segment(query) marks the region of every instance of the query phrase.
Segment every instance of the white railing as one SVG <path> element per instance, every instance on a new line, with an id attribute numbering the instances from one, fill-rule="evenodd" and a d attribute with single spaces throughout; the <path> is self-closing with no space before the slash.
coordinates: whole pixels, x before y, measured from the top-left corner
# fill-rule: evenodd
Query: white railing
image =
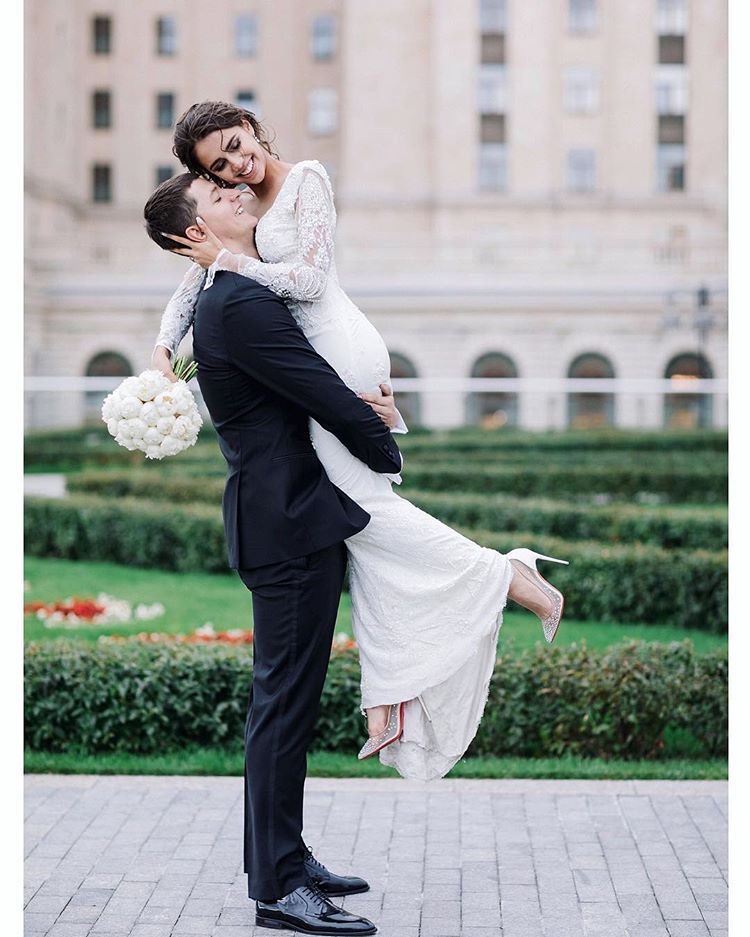
<path id="1" fill-rule="evenodd" d="M 636 378 L 432 378 L 394 378 L 392 383 L 395 392 L 450 392 L 467 393 L 498 392 L 617 393 L 658 394 L 728 394 L 728 381 L 724 379 L 701 379 L 686 377 L 666 379 Z M 74 376 L 30 376 L 25 379 L 24 388 L 25 393 L 96 392 L 112 391 L 124 377 L 75 377 Z M 198 392 L 197 380 L 190 385 Z"/>

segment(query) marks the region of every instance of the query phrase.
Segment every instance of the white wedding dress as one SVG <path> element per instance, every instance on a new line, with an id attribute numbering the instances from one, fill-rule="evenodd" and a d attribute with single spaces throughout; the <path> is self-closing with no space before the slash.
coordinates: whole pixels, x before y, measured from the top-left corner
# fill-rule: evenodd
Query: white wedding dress
<path id="1" fill-rule="evenodd" d="M 361 708 L 406 701 L 403 737 L 380 751 L 381 762 L 394 766 L 403 777 L 419 779 L 442 777 L 460 759 L 475 735 L 482 715 L 495 662 L 498 632 L 512 574 L 511 563 L 498 552 L 478 546 L 400 497 L 391 486 L 401 478 L 375 473 L 351 454 L 334 436 L 311 419 L 311 440 L 330 480 L 372 516 L 364 530 L 348 541 L 353 630 L 361 661 Z M 204 288 L 210 287 L 216 269 L 232 270 L 254 279 L 284 298 L 308 340 L 354 392 L 378 393 L 378 385 L 389 380 L 389 355 L 381 336 L 340 287 L 334 261 L 335 208 L 329 178 L 319 161 L 304 161 L 293 165 L 274 202 L 256 227 L 256 247 L 264 261 L 223 251 L 209 270 Z M 174 351 L 189 328 L 204 271 L 194 263 L 164 312 L 158 343 Z M 430 719 L 416 698 L 420 693 Z"/>

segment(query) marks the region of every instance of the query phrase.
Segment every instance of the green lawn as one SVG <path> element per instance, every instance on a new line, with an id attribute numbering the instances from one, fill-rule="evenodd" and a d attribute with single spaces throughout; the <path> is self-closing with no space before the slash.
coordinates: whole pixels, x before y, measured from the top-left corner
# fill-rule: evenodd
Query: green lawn
<path id="1" fill-rule="evenodd" d="M 27 557 L 25 561 L 25 578 L 29 584 L 24 601 L 56 601 L 70 596 L 95 597 L 100 591 L 136 604 L 161 602 L 166 608 L 165 616 L 151 621 L 125 625 L 86 627 L 75 630 L 47 627 L 32 616 L 25 616 L 25 636 L 27 640 L 44 640 L 63 637 L 94 641 L 102 634 L 133 635 L 141 631 L 160 631 L 174 633 L 189 633 L 210 621 L 217 630 L 252 627 L 251 597 L 236 575 L 182 574 L 107 564 Z M 603 648 L 627 638 L 663 641 L 681 640 L 688 637 L 699 652 L 726 645 L 726 636 L 667 626 L 564 620 L 554 644 L 559 645 L 585 640 L 590 647 Z M 510 604 L 505 614 L 499 642 L 500 649 L 511 644 L 514 649 L 530 648 L 541 639 L 541 627 L 536 617 Z M 351 613 L 349 597 L 346 593 L 342 596 L 336 629 L 351 634 Z"/>
<path id="2" fill-rule="evenodd" d="M 449 778 L 569 778 L 602 779 L 726 779 L 727 765 L 725 760 L 698 761 L 675 759 L 659 761 L 635 761 L 592 759 L 572 757 L 543 759 L 482 757 L 462 759 L 449 773 Z M 181 775 L 218 775 L 241 776 L 243 772 L 243 752 L 239 746 L 231 751 L 198 748 L 154 755 L 112 754 L 86 755 L 25 752 L 25 773 Z M 359 762 L 354 751 L 350 753 L 315 752 L 308 755 L 308 775 L 321 777 L 398 777 L 396 770 L 383 765 L 375 758 Z"/>

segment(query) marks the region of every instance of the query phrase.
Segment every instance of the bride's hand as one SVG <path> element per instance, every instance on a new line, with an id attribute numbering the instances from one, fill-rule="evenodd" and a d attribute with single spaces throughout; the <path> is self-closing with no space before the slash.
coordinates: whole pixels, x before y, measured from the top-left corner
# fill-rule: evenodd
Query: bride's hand
<path id="1" fill-rule="evenodd" d="M 173 252 L 186 256 L 205 269 L 211 266 L 225 246 L 221 241 L 201 218 L 197 218 L 196 225 L 205 236 L 205 241 L 194 241 L 177 235 L 164 233 L 164 236 L 185 246 L 181 248 L 175 248 Z"/>
<path id="2" fill-rule="evenodd" d="M 360 399 L 367 403 L 381 419 L 391 430 L 399 423 L 398 412 L 395 405 L 395 398 L 392 390 L 390 386 L 386 384 L 381 384 L 380 387 L 381 394 L 359 394 Z"/>
<path id="3" fill-rule="evenodd" d="M 166 376 L 171 382 L 177 382 L 178 378 L 174 373 L 171 366 L 171 360 L 168 350 L 162 346 L 156 346 L 152 355 L 151 362 L 152 368 L 158 370 Z"/>

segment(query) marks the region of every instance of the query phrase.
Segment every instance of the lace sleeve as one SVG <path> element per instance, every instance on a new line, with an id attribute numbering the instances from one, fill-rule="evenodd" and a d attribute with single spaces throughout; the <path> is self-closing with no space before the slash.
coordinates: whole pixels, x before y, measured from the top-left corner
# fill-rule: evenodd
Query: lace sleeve
<path id="1" fill-rule="evenodd" d="M 193 323 L 196 303 L 205 272 L 199 265 L 192 263 L 180 284 L 168 303 L 162 316 L 159 334 L 155 345 L 165 347 L 174 356 L 179 345 Z"/>
<path id="2" fill-rule="evenodd" d="M 324 292 L 334 255 L 335 210 L 329 181 L 322 170 L 304 167 L 295 205 L 295 215 L 297 223 L 297 255 L 292 262 L 266 263 L 245 255 L 231 253 L 225 250 L 220 253 L 216 263 L 219 269 L 231 271 L 253 279 L 269 288 L 281 298 L 311 302 L 320 298 Z"/>

